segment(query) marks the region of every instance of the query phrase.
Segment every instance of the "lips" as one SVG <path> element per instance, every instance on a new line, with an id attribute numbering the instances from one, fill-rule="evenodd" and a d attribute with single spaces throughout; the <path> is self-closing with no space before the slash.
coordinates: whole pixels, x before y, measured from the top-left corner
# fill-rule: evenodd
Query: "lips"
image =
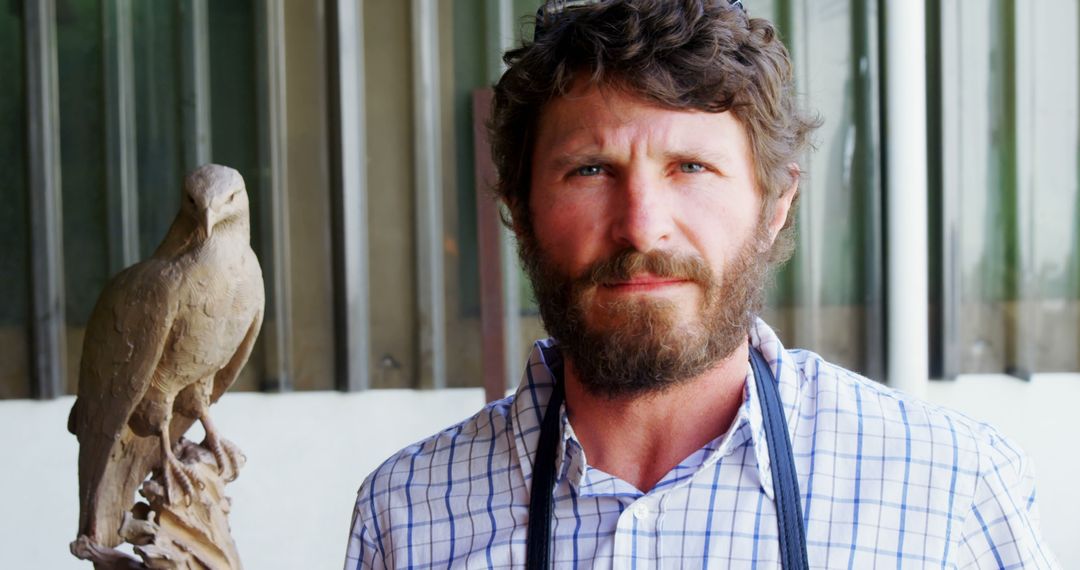
<path id="1" fill-rule="evenodd" d="M 605 288 L 620 290 L 647 290 L 688 283 L 687 279 L 674 277 L 659 277 L 651 275 L 637 275 L 628 280 L 604 283 Z"/>

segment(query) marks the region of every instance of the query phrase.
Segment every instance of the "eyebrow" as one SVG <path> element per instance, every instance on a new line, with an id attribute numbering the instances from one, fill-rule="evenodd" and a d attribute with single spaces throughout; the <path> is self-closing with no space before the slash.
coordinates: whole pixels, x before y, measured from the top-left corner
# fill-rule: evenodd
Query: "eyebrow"
<path id="1" fill-rule="evenodd" d="M 602 164 L 610 161 L 602 153 L 590 152 L 584 153 L 563 153 L 555 156 L 547 161 L 549 165 L 558 169 L 562 169 L 589 164 Z"/>
<path id="2" fill-rule="evenodd" d="M 670 152 L 663 154 L 669 161 L 676 159 L 686 161 L 690 161 L 714 163 L 724 163 L 729 161 L 729 154 L 723 151 L 716 150 L 710 151 L 699 149 L 688 149 L 685 150 Z"/>
<path id="3" fill-rule="evenodd" d="M 560 169 L 589 164 L 603 164 L 611 162 L 609 156 L 604 153 L 590 151 L 579 153 L 570 152 L 558 154 L 546 161 L 549 166 Z M 724 163 L 729 161 L 729 155 L 722 151 L 716 150 L 710 151 L 702 149 L 687 149 L 665 152 L 662 156 L 667 162 L 676 160 L 697 162 Z"/>

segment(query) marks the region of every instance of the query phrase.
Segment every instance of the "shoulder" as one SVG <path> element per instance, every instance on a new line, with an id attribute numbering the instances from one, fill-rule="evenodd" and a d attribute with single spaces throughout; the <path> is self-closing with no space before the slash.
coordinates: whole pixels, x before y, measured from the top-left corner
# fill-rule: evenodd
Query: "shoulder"
<path id="1" fill-rule="evenodd" d="M 798 376 L 800 396 L 797 434 L 812 451 L 814 471 L 854 474 L 854 482 L 875 481 L 873 486 L 862 486 L 860 499 L 885 500 L 926 514 L 921 521 L 928 536 L 943 541 L 940 547 L 960 562 L 959 566 L 1003 566 L 1031 564 L 1036 567 L 1056 567 L 1040 536 L 1033 471 L 1028 457 L 1015 442 L 989 424 L 894 389 L 832 363 L 809 351 L 786 351 Z M 881 497 L 870 497 L 875 488 L 880 488 Z"/>
<path id="2" fill-rule="evenodd" d="M 991 425 L 956 411 L 894 389 L 827 361 L 811 351 L 788 351 L 800 376 L 800 422 L 807 437 L 812 437 L 818 451 L 853 460 L 855 464 L 881 476 L 926 486 L 940 494 L 930 502 L 945 506 L 959 518 L 972 503 L 988 478 L 1008 475 L 1019 480 L 1030 469 L 1027 457 L 1017 444 Z"/>
<path id="3" fill-rule="evenodd" d="M 366 478 L 361 488 L 361 493 L 366 489 L 378 495 L 385 493 L 376 489 L 404 485 L 410 477 L 415 481 L 443 482 L 448 472 L 445 468 L 452 467 L 454 463 L 479 458 L 487 458 L 493 454 L 503 454 L 510 440 L 510 410 L 513 400 L 513 396 L 490 403 L 469 418 L 404 448 L 388 458 Z"/>
<path id="4" fill-rule="evenodd" d="M 404 448 L 391 456 L 366 477 L 358 492 L 354 513 L 353 535 L 370 537 L 371 545 L 387 556 L 393 556 L 385 550 L 400 542 L 394 538 L 395 530 L 443 519 L 451 512 L 464 507 L 467 511 L 474 502 L 485 503 L 488 498 L 520 486 L 511 412 L 514 400 L 513 396 L 490 403 L 470 418 Z"/>
<path id="5" fill-rule="evenodd" d="M 799 373 L 803 407 L 809 406 L 818 422 L 835 422 L 836 426 L 850 429 L 852 434 L 873 437 L 911 439 L 945 448 L 955 449 L 956 453 L 999 456 L 1004 452 L 1018 458 L 1023 455 L 1017 447 L 990 424 L 974 419 L 962 413 L 897 390 L 828 361 L 813 352 L 801 350 L 789 350 L 788 354 Z"/>

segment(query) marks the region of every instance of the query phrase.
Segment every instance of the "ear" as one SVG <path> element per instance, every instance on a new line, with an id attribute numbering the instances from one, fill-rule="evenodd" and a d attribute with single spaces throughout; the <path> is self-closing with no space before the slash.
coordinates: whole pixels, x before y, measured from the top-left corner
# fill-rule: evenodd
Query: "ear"
<path id="1" fill-rule="evenodd" d="M 790 185 L 780 196 L 776 198 L 772 206 L 767 222 L 769 234 L 769 243 L 770 247 L 774 243 L 777 236 L 784 226 L 788 218 L 788 214 L 797 195 L 801 171 L 797 163 L 790 163 L 788 167 L 791 179 Z"/>
<path id="2" fill-rule="evenodd" d="M 520 221 L 514 218 L 515 206 L 518 200 L 512 197 L 507 197 L 501 196 L 495 199 L 495 203 L 499 217 L 503 225 L 514 233 L 516 238 L 520 231 Z"/>

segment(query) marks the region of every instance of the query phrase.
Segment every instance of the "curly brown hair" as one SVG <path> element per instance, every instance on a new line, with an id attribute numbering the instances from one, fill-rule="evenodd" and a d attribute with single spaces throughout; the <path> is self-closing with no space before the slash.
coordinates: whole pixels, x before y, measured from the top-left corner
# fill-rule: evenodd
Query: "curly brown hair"
<path id="1" fill-rule="evenodd" d="M 538 11 L 534 39 L 504 54 L 508 68 L 495 87 L 490 131 L 493 157 L 499 177 L 495 191 L 509 209 L 510 219 L 505 222 L 520 236 L 533 236 L 528 204 L 532 152 L 539 118 L 547 102 L 566 94 L 580 77 L 594 85 L 620 89 L 668 108 L 719 113 L 730 110 L 746 129 L 753 154 L 756 178 L 764 199 L 763 217 L 799 174 L 792 166 L 808 144 L 810 134 L 820 121 L 797 105 L 788 53 L 770 21 L 750 17 L 726 0 L 602 0 L 585 3 L 550 0 Z M 768 257 L 772 264 L 789 259 L 793 246 L 794 206 Z"/>

